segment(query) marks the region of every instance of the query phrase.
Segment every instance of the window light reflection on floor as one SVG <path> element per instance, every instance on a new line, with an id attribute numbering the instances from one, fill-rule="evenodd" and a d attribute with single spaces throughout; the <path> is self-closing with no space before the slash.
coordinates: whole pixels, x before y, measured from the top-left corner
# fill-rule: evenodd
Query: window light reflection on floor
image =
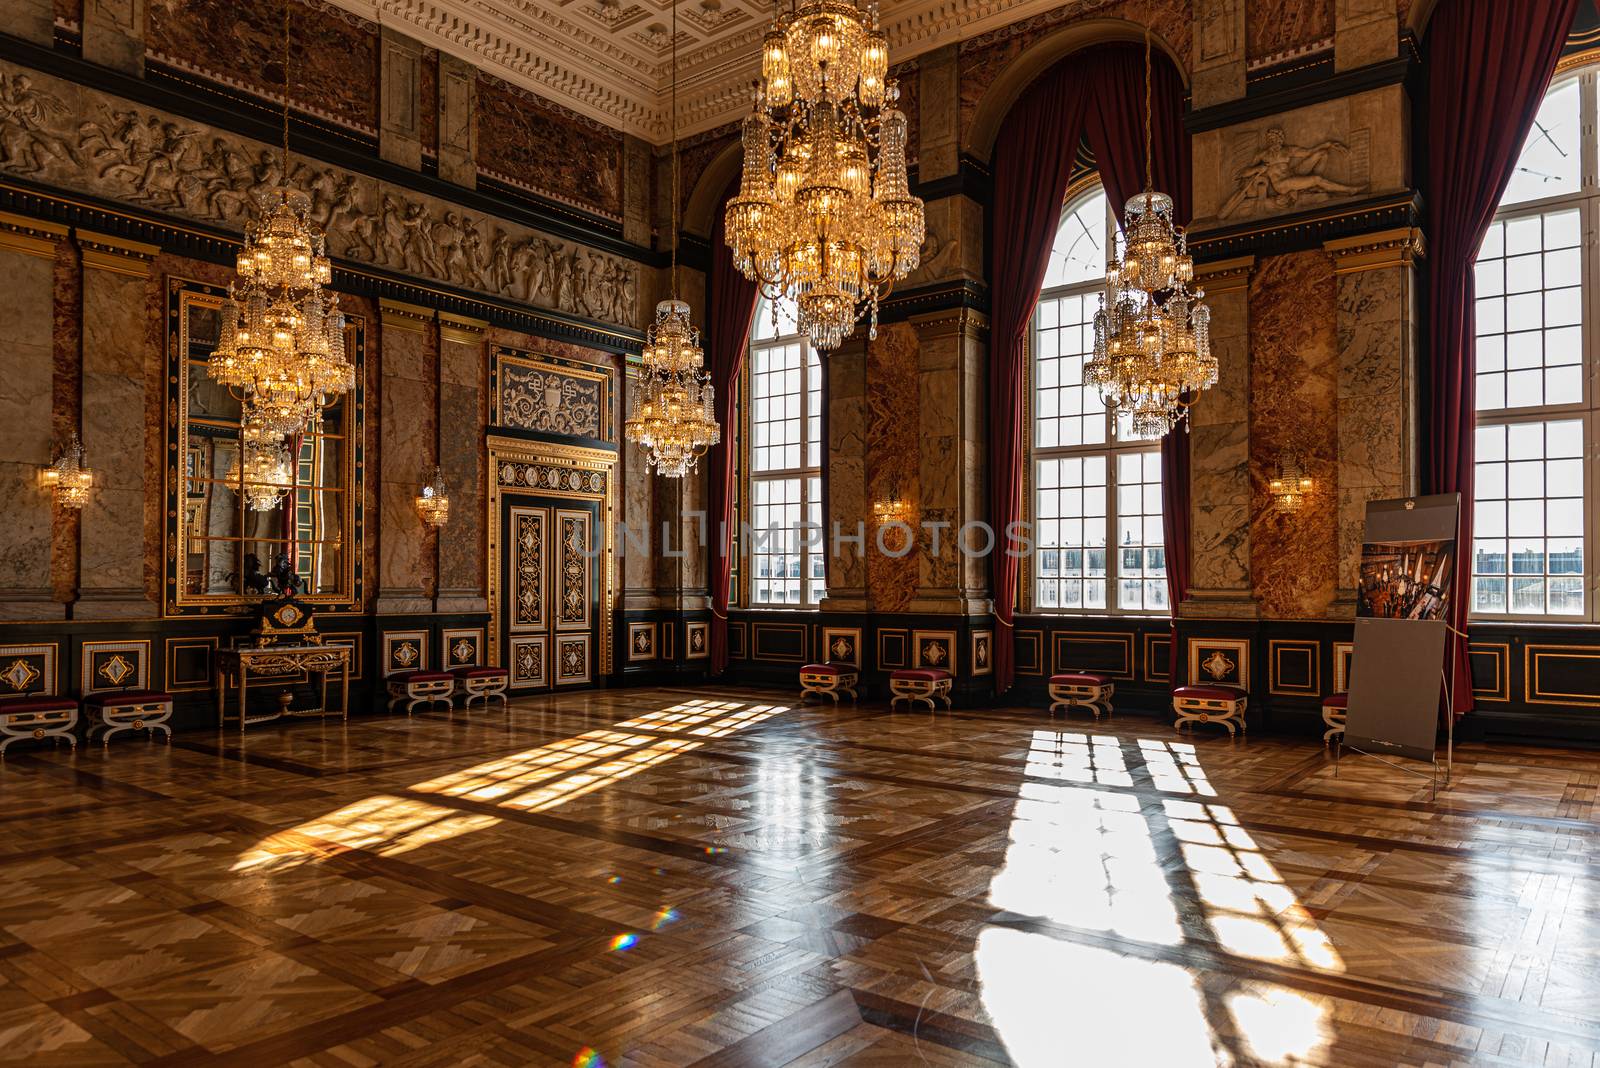
<path id="1" fill-rule="evenodd" d="M 696 699 L 638 716 L 609 728 L 596 729 L 414 784 L 407 791 L 531 812 L 548 811 L 701 747 L 701 738 L 721 738 L 788 711 L 788 706 Z M 363 850 L 389 856 L 500 823 L 494 816 L 389 795 L 378 794 L 265 838 L 239 857 L 233 870 L 281 869 L 350 850 Z"/>

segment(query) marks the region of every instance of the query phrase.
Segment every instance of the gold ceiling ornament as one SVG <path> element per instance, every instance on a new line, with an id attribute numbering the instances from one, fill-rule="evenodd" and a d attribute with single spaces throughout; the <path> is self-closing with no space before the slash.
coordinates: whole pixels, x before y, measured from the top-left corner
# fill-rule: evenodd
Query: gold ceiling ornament
<path id="1" fill-rule="evenodd" d="M 336 295 L 321 288 L 332 281 L 324 234 L 311 220 L 311 198 L 286 183 L 291 172 L 289 149 L 289 5 L 285 1 L 283 15 L 282 185 L 257 197 L 258 215 L 246 225 L 244 246 L 236 260 L 237 276 L 222 310 L 219 342 L 208 361 L 208 373 L 220 384 L 238 390 L 262 428 L 285 437 L 314 424 L 324 406 L 355 387 L 354 370 L 346 352 L 343 317 Z"/>
<path id="2" fill-rule="evenodd" d="M 92 472 L 87 465 L 84 448 L 76 432 L 72 432 L 68 441 L 51 464 L 41 470 L 41 481 L 45 487 L 54 491 L 56 506 L 70 510 L 80 510 L 86 505 L 93 482 Z"/>
<path id="3" fill-rule="evenodd" d="M 714 389 L 703 367 L 704 357 L 698 330 L 693 326 L 690 306 L 677 295 L 677 251 L 679 230 L 679 157 L 677 131 L 677 1 L 673 0 L 671 78 L 673 139 L 671 209 L 673 241 L 671 259 L 671 297 L 657 304 L 655 318 L 647 330 L 633 415 L 624 424 L 625 439 L 644 448 L 648 464 L 662 477 L 683 478 L 693 470 L 699 458 L 722 439 L 714 408 Z"/>
<path id="4" fill-rule="evenodd" d="M 819 350 L 833 349 L 850 336 L 863 316 L 870 316 L 870 335 L 875 338 L 879 305 L 897 283 L 917 268 L 925 233 L 924 202 L 910 195 L 907 174 L 907 118 L 896 106 L 899 88 L 888 76 L 888 46 L 873 3 L 864 12 L 855 0 L 803 0 L 787 14 L 778 10 L 763 43 L 762 72 L 752 112 L 743 125 L 743 168 L 739 193 L 726 208 L 725 230 L 738 270 L 757 283 L 771 303 L 789 297 L 796 304 L 799 327 Z"/>
<path id="5" fill-rule="evenodd" d="M 240 450 L 224 476 L 225 482 L 239 487 L 248 509 L 252 511 L 263 512 L 276 510 L 293 485 L 293 469 L 280 434 L 264 427 L 259 417 L 247 409 L 241 427 Z"/>
<path id="6" fill-rule="evenodd" d="M 1315 487 L 1314 481 L 1306 471 L 1298 454 L 1292 453 L 1279 457 L 1273 477 L 1269 479 L 1268 490 L 1279 510 L 1290 512 L 1297 511 Z"/>
<path id="7" fill-rule="evenodd" d="M 1145 29 L 1145 189 L 1125 204 L 1126 233 L 1120 260 L 1113 253 L 1095 322 L 1094 352 L 1084 369 L 1085 381 L 1098 387 L 1105 404 L 1129 420 L 1135 438 L 1159 438 L 1186 421 L 1194 396 L 1217 383 L 1219 365 L 1211 352 L 1208 307 L 1203 303 L 1204 290 L 1189 288 L 1194 278 L 1193 260 L 1187 252 L 1185 231 L 1175 224 L 1172 197 L 1153 190 L 1151 158 L 1151 39 L 1148 25 Z"/>
<path id="8" fill-rule="evenodd" d="M 430 480 L 424 484 L 415 500 L 415 506 L 419 515 L 425 524 L 436 529 L 447 525 L 449 518 L 450 502 L 441 467 L 435 466 Z"/>

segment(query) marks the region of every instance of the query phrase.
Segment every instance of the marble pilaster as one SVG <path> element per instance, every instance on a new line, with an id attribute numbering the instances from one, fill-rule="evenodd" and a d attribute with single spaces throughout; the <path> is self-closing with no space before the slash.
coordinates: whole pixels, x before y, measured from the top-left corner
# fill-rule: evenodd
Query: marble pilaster
<path id="1" fill-rule="evenodd" d="M 0 277 L 6 278 L 8 293 L 0 305 L 0 350 L 6 354 L 6 373 L 0 377 L 0 494 L 7 502 L 5 535 L 0 540 L 0 619 L 59 619 L 65 608 L 53 596 L 51 571 L 54 495 L 40 486 L 40 471 L 52 461 L 52 401 L 55 256 L 58 241 L 66 237 L 66 227 L 0 214 Z"/>
<path id="2" fill-rule="evenodd" d="M 438 119 L 438 159 L 439 175 L 443 180 L 469 188 L 475 188 L 477 173 L 476 71 L 472 65 L 455 56 L 441 53 L 439 58 Z"/>
<path id="3" fill-rule="evenodd" d="M 833 553 L 832 530 L 837 527 L 842 536 L 854 536 L 859 524 L 864 524 L 869 540 L 872 536 L 867 469 L 868 458 L 867 401 L 868 345 L 857 336 L 821 356 L 827 363 L 828 442 L 824 443 L 827 472 L 828 552 Z M 864 612 L 869 607 L 867 555 L 873 551 L 870 541 L 864 548 L 851 543 L 840 543 L 838 552 L 828 558 L 828 586 L 820 605 L 823 611 Z"/>
<path id="4" fill-rule="evenodd" d="M 1399 47 L 1399 21 L 1394 0 L 1337 0 L 1335 11 L 1335 71 L 1344 71 L 1395 58 Z"/>
<path id="5" fill-rule="evenodd" d="M 120 238 L 77 231 L 82 263 L 82 437 L 87 461 L 94 474 L 94 487 L 81 514 L 79 596 L 74 609 L 75 618 L 138 618 L 157 614 L 146 580 L 145 509 L 161 487 L 147 485 L 146 360 L 160 357 L 147 352 L 147 323 L 151 262 L 160 248 Z"/>
<path id="6" fill-rule="evenodd" d="M 1245 94 L 1247 51 L 1246 24 L 1246 0 L 1196 0 L 1192 56 L 1192 104 L 1196 110 L 1242 98 Z"/>
<path id="7" fill-rule="evenodd" d="M 1250 328 L 1248 280 L 1255 264 L 1253 255 L 1198 266 L 1196 272 L 1211 311 L 1211 345 L 1219 361 L 1219 383 L 1199 397 L 1190 413 L 1191 455 L 1191 579 L 1189 597 L 1178 606 L 1179 616 L 1252 618 L 1257 615 L 1250 570 L 1251 480 L 1249 458 Z"/>
<path id="8" fill-rule="evenodd" d="M 958 85 L 958 49 L 954 43 L 924 54 L 919 61 L 918 111 L 916 128 L 918 182 L 926 182 L 955 175 L 959 169 L 960 153 L 960 95 Z"/>
<path id="9" fill-rule="evenodd" d="M 650 241 L 651 219 L 649 196 L 650 188 L 651 146 L 643 139 L 629 135 L 624 142 L 623 165 L 623 240 L 646 246 Z"/>
<path id="10" fill-rule="evenodd" d="M 422 154 L 422 81 L 423 48 L 419 42 L 384 25 L 381 29 L 380 59 L 379 148 L 383 160 L 413 169 L 420 169 Z M 441 125 L 441 175 L 443 170 L 442 155 L 443 138 Z M 441 86 L 441 118 L 444 94 Z M 441 56 L 441 74 L 445 57 Z"/>
<path id="11" fill-rule="evenodd" d="M 1353 615 L 1366 505 L 1369 500 L 1412 496 L 1418 492 L 1417 333 L 1415 262 L 1424 249 L 1420 230 L 1405 228 L 1327 242 L 1324 247 L 1333 258 L 1336 286 L 1338 369 L 1338 569 L 1335 615 Z"/>
<path id="12" fill-rule="evenodd" d="M 51 0 L 0 0 L 0 23 L 4 24 L 8 33 L 38 45 L 49 47 L 53 44 L 54 20 L 54 6 Z"/>
<path id="13" fill-rule="evenodd" d="M 646 610 L 658 607 L 654 554 L 643 549 L 637 542 L 649 535 L 652 548 L 659 535 L 661 517 L 657 513 L 655 494 L 656 477 L 648 466 L 647 454 L 636 445 L 623 440 L 622 457 L 618 476 L 621 481 L 621 520 L 625 530 L 634 534 L 634 540 L 625 537 L 623 529 L 619 529 L 617 540 L 622 608 L 629 610 Z M 637 367 L 627 366 L 622 377 L 622 393 L 630 396 L 636 388 Z"/>
<path id="14" fill-rule="evenodd" d="M 83 59 L 136 76 L 142 76 L 144 71 L 146 24 L 146 0 L 83 0 L 82 53 Z"/>
<path id="15" fill-rule="evenodd" d="M 984 408 L 988 325 L 983 315 L 964 308 L 912 317 L 919 341 L 918 401 L 922 419 L 919 465 L 919 509 L 922 523 L 945 523 L 936 554 L 929 534 L 919 538 L 918 590 L 910 605 L 911 612 L 982 616 L 991 610 L 988 586 L 990 560 L 983 554 L 985 537 L 973 530 L 966 540 L 973 552 L 962 552 L 957 544 L 964 524 L 984 522 L 988 514 L 984 490 L 987 414 Z"/>
<path id="16" fill-rule="evenodd" d="M 487 612 L 485 561 L 487 557 L 485 522 L 486 483 L 484 439 L 487 385 L 486 322 L 441 312 L 437 453 L 451 500 L 450 524 L 440 530 L 436 609 L 442 612 Z"/>
<path id="17" fill-rule="evenodd" d="M 378 614 L 405 614 L 429 612 L 434 608 L 427 588 L 431 583 L 432 562 L 427 529 L 414 508 L 420 479 L 429 471 L 433 445 L 425 416 L 433 411 L 435 385 L 429 372 L 428 333 L 435 328 L 433 311 L 384 299 L 381 303 L 379 342 L 381 376 L 379 526 Z"/>

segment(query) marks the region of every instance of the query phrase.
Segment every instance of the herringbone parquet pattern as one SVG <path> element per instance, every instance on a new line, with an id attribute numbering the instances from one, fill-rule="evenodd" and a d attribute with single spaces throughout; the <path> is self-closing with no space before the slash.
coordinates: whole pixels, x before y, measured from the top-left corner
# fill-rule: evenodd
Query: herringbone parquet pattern
<path id="1" fill-rule="evenodd" d="M 1458 751 L 1456 786 L 1431 804 L 1424 782 L 1356 757 L 1336 772 L 1314 741 L 1174 735 L 1166 723 L 1124 715 L 1106 726 L 1026 710 L 892 714 L 878 707 L 798 708 L 785 694 L 628 690 L 519 701 L 508 711 L 350 721 L 99 749 L 12 751 L 0 775 L 0 1060 L 36 1065 L 803 1065 L 1600 1065 L 1600 760 L 1587 753 L 1473 745 Z"/>

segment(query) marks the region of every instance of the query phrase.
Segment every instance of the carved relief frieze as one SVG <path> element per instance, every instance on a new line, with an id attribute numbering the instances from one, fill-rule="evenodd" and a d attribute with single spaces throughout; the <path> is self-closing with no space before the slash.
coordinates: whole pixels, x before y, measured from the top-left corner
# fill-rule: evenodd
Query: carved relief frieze
<path id="1" fill-rule="evenodd" d="M 110 95 L 0 62 L 0 172 L 241 232 L 256 197 L 280 185 L 285 178 L 278 149 L 129 103 Z M 303 159 L 292 160 L 288 179 L 312 197 L 314 220 L 327 232 L 333 256 L 395 273 L 434 280 L 607 323 L 632 325 L 640 315 L 640 264 L 547 236 L 525 227 L 472 214 L 438 198 L 410 193 L 388 183 Z"/>
<path id="2" fill-rule="evenodd" d="M 595 494 L 605 492 L 606 475 L 602 471 L 577 469 L 547 464 L 504 461 L 498 467 L 499 485 L 510 488 L 539 489 Z"/>
<path id="3" fill-rule="evenodd" d="M 1353 130 L 1346 140 L 1327 138 L 1315 143 L 1303 145 L 1290 142 L 1281 126 L 1268 126 L 1264 131 L 1248 133 L 1234 140 L 1230 147 L 1231 179 L 1235 188 L 1218 213 L 1223 220 L 1289 212 L 1319 203 L 1364 192 L 1370 186 L 1369 169 L 1370 129 Z"/>
<path id="4" fill-rule="evenodd" d="M 502 365 L 500 375 L 499 424 L 509 428 L 573 436 L 602 437 L 602 381 L 596 377 L 565 374 L 551 367 L 507 362 Z"/>

